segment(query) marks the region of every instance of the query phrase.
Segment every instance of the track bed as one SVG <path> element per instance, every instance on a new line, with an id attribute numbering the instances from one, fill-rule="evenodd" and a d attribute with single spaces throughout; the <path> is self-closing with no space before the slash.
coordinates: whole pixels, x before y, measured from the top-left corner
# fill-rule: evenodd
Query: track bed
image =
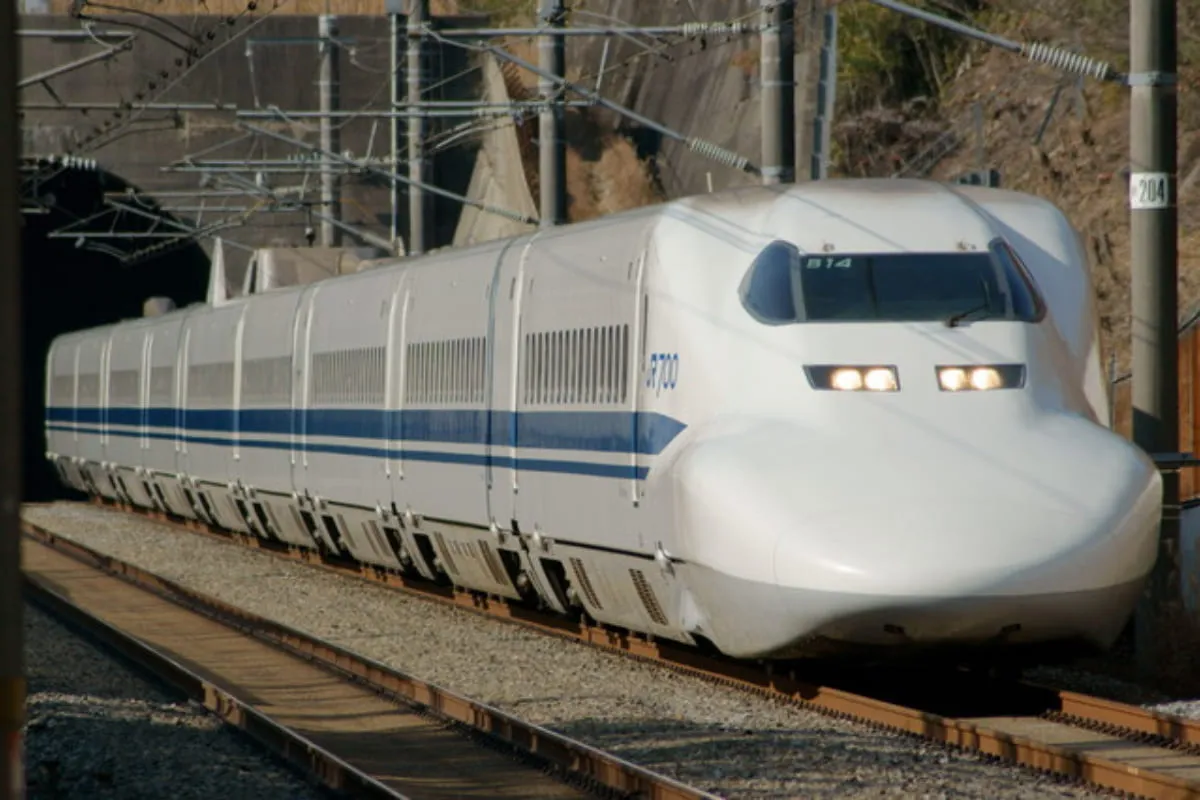
<path id="1" fill-rule="evenodd" d="M 594 796 L 579 787 L 568 785 L 545 773 L 539 765 L 524 763 L 468 737 L 438 719 L 400 705 L 366 688 L 255 638 L 253 633 L 235 630 L 27 538 L 23 542 L 23 568 L 30 583 L 84 610 L 109 626 L 135 638 L 398 794 L 413 798 L 578 798 Z"/>

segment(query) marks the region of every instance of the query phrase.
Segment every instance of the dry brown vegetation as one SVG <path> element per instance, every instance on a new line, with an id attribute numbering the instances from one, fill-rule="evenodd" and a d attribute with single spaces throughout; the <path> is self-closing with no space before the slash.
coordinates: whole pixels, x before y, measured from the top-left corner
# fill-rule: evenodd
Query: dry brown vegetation
<path id="1" fill-rule="evenodd" d="M 570 109 L 567 114 L 567 153 L 566 176 L 568 199 L 568 220 L 577 222 L 661 201 L 664 197 L 654 179 L 650 165 L 640 157 L 629 139 L 599 124 L 589 109 Z M 536 118 L 529 118 L 517 126 L 527 181 L 535 198 L 539 192 L 537 148 L 534 144 L 538 122 Z M 502 68 L 510 98 L 529 99 L 537 96 L 537 76 L 506 63 Z M 537 61 L 536 45 L 531 39 L 507 42 L 506 49 L 524 60 Z M 568 79 L 578 78 L 578 68 L 568 65 Z"/>

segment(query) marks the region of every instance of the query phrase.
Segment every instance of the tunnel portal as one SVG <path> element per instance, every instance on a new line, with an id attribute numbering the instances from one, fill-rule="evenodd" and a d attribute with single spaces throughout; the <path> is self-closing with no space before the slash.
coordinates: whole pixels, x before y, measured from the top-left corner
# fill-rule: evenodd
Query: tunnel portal
<path id="1" fill-rule="evenodd" d="M 25 501 L 41 502 L 69 496 L 44 458 L 46 443 L 43 427 L 46 356 L 52 340 L 60 334 L 141 316 L 145 299 L 158 296 L 171 298 L 179 308 L 205 299 L 210 265 L 208 255 L 195 239 L 182 233 L 186 224 L 139 198 L 133 213 L 126 198 L 138 195 L 135 188 L 117 176 L 89 162 L 56 158 L 29 158 L 22 161 L 21 182 L 22 233 L 21 237 L 23 369 L 23 472 Z"/>

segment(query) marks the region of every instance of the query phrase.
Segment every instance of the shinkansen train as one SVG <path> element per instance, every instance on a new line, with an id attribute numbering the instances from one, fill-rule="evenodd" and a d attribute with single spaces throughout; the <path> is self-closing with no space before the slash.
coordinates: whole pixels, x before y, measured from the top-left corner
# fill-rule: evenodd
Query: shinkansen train
<path id="1" fill-rule="evenodd" d="M 46 402 L 47 455 L 66 484 L 82 491 L 637 632 L 751 659 L 942 650 L 1026 652 L 1110 647 L 1129 616 L 1156 554 L 1162 483 L 1151 459 L 1111 430 L 1090 272 L 1078 235 L 1055 205 L 1024 193 L 910 180 L 831 180 L 718 192 L 475 246 L 386 262 L 363 272 L 60 336 L 49 351 Z"/>

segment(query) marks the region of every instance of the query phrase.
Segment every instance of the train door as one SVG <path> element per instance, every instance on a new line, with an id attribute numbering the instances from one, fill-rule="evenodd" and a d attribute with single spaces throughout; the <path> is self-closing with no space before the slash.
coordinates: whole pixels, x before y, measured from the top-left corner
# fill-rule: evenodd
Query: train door
<path id="1" fill-rule="evenodd" d="M 307 485 L 306 471 L 308 466 L 308 414 L 310 386 L 311 382 L 309 378 L 310 350 L 313 316 L 313 308 L 319 287 L 312 287 L 304 293 L 300 301 L 293 332 L 293 364 L 291 430 L 291 462 L 293 491 L 303 493 Z"/>
<path id="2" fill-rule="evenodd" d="M 625 372 L 625 379 L 630 383 L 629 402 L 631 433 L 629 490 L 632 504 L 636 508 L 644 494 L 644 481 L 639 479 L 639 455 L 643 423 L 641 419 L 642 385 L 642 371 L 647 362 L 647 327 L 649 320 L 649 300 L 644 283 L 646 252 L 644 248 L 636 260 L 635 292 L 632 299 L 635 304 L 634 321 L 629 368 Z"/>
<path id="3" fill-rule="evenodd" d="M 112 338 L 111 334 L 102 342 L 100 357 L 99 396 L 100 424 L 100 451 L 104 461 L 110 460 L 110 420 L 109 405 L 111 345 Z"/>
<path id="4" fill-rule="evenodd" d="M 150 443 L 149 395 L 151 371 L 151 362 L 150 358 L 155 334 L 151 331 L 147 331 L 143 339 L 139 387 L 138 423 L 139 463 L 142 467 L 147 467 L 147 459 Z"/>
<path id="5" fill-rule="evenodd" d="M 536 233 L 531 237 L 512 241 L 500 251 L 490 288 L 489 311 L 487 385 L 486 483 L 488 495 L 488 515 L 493 522 L 506 529 L 518 518 L 519 456 L 517 444 L 521 410 L 527 399 L 520 390 L 522 383 L 522 308 L 526 290 L 525 268 L 529 251 L 538 237 Z"/>
<path id="6" fill-rule="evenodd" d="M 80 396 L 79 379 L 82 348 L 76 343 L 72 343 L 73 352 L 73 358 L 71 406 L 71 413 L 70 417 L 72 433 L 71 432 L 72 455 L 80 457 L 79 430 L 80 416 L 79 412 Z"/>
<path id="7" fill-rule="evenodd" d="M 240 466 L 241 452 L 241 438 L 242 416 L 241 412 L 242 396 L 243 348 L 243 336 L 245 324 L 247 306 L 244 306 L 238 318 L 234 344 L 233 378 L 231 426 L 232 433 L 231 452 L 231 460 L 229 466 L 229 479 L 235 481 L 243 477 Z"/>
<path id="8" fill-rule="evenodd" d="M 190 475 L 187 434 L 188 378 L 189 373 L 191 332 L 190 327 L 184 330 L 177 352 L 177 362 L 175 376 L 175 446 L 177 471 L 182 475 Z"/>
<path id="9" fill-rule="evenodd" d="M 408 333 L 408 316 L 411 305 L 408 274 L 403 272 L 392 295 L 389 311 L 387 337 L 387 362 L 385 378 L 385 434 L 387 451 L 385 465 L 385 473 L 392 487 L 392 503 L 398 507 L 403 503 L 397 492 L 397 482 L 403 479 L 404 472 L 403 417 L 407 392 L 410 388 L 409 364 L 407 351 Z"/>
<path id="10" fill-rule="evenodd" d="M 409 272 L 403 271 L 392 295 L 387 328 L 387 366 L 385 376 L 385 425 L 386 453 L 385 470 L 390 490 L 391 510 L 400 512 L 411 504 L 412 498 L 405 487 L 406 451 L 408 446 L 405 441 L 406 415 L 419 382 L 416 360 L 411 357 L 409 345 L 410 327 L 410 315 L 414 302 Z M 389 517 L 384 523 L 383 529 L 389 540 L 394 538 L 402 544 L 405 552 L 401 557 L 411 559 L 412 566 L 427 580 L 437 580 L 437 574 L 414 534 L 414 529 L 403 521 Z"/>
<path id="11" fill-rule="evenodd" d="M 76 488 L 88 492 L 88 485 L 78 460 L 81 455 L 79 427 L 80 417 L 79 411 L 80 399 L 80 364 L 81 348 L 77 342 L 73 341 L 70 345 L 71 349 L 71 387 L 69 396 L 70 410 L 68 418 L 71 423 L 69 437 L 69 453 L 76 461 L 76 466 L 69 473 L 72 479 L 68 482 Z"/>
<path id="12" fill-rule="evenodd" d="M 84 336 L 79 342 L 76 362 L 77 366 L 76 410 L 74 418 L 78 425 L 75 435 L 76 453 L 83 461 L 82 469 L 84 478 L 94 493 L 111 496 L 111 488 L 101 466 L 106 461 L 103 441 L 104 405 L 102 392 L 104 364 L 104 336 L 99 334 L 94 336 Z"/>

